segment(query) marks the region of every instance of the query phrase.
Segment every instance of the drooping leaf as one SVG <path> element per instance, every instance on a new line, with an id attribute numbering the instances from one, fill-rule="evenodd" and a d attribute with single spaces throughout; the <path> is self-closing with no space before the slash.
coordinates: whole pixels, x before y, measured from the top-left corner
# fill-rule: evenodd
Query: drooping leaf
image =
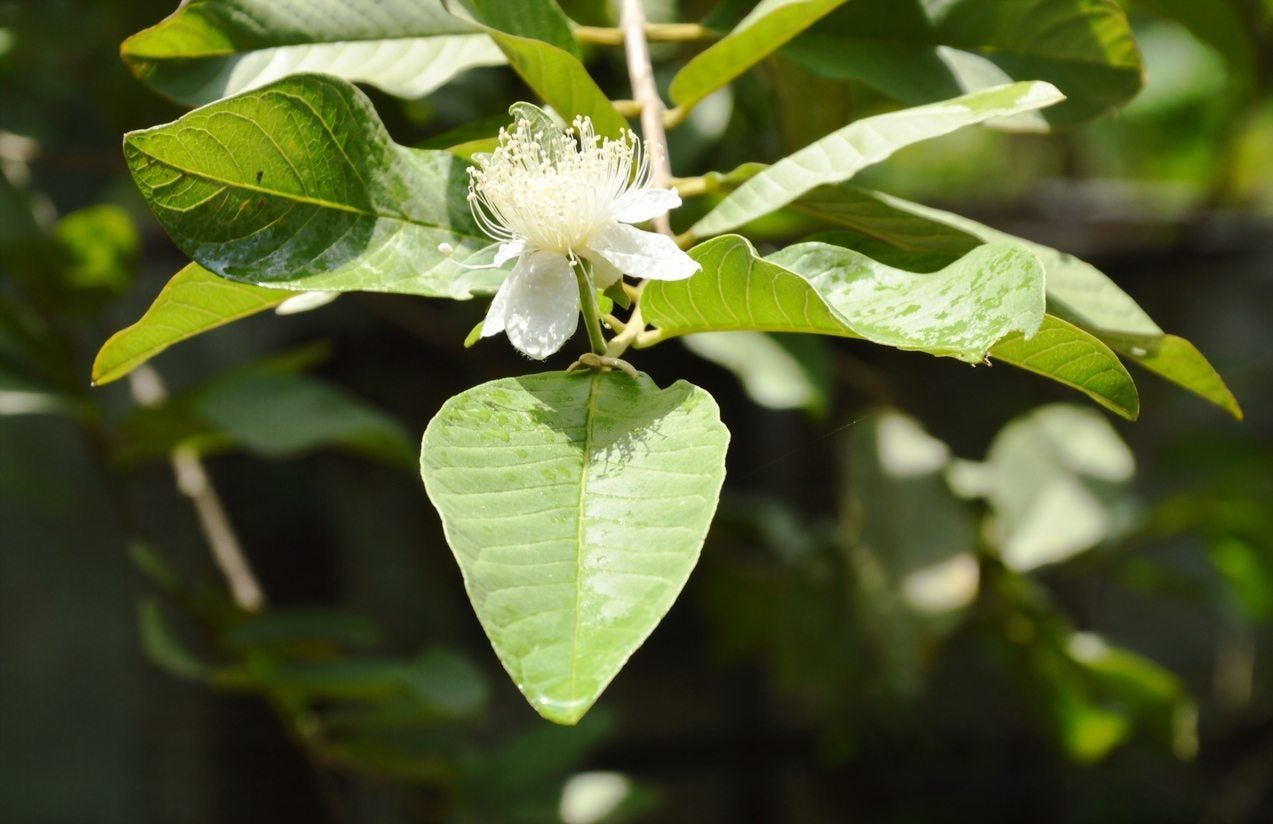
<path id="1" fill-rule="evenodd" d="M 1127 15 L 1116 4 L 1102 0 L 1031 0 L 1025 3 L 996 0 L 951 0 L 940 4 L 918 0 L 853 0 L 787 46 L 782 53 L 825 77 L 859 80 L 908 105 L 925 104 L 1012 81 L 1045 80 L 1058 87 L 1068 100 L 1039 114 L 1007 121 L 1004 126 L 1032 129 L 1068 125 L 1095 117 L 1131 99 L 1142 86 L 1143 65 Z"/>
<path id="2" fill-rule="evenodd" d="M 1051 84 L 1025 82 L 990 88 L 947 101 L 866 118 L 853 123 L 784 158 L 744 182 L 690 230 L 695 237 L 703 238 L 729 231 L 779 209 L 817 187 L 846 181 L 861 170 L 884 160 L 901 148 L 986 121 L 1044 108 L 1065 99 Z"/>
<path id="3" fill-rule="evenodd" d="M 690 108 L 717 89 L 725 86 L 818 20 L 842 4 L 846 0 L 764 0 L 726 36 L 692 59 L 674 78 L 669 90 L 672 100 L 678 107 Z"/>
<path id="4" fill-rule="evenodd" d="M 450 153 L 407 149 L 393 144 L 366 96 L 347 82 L 327 76 L 297 75 L 194 111 L 174 123 L 126 135 L 125 152 L 133 176 L 151 208 L 179 247 L 203 267 L 230 280 L 307 291 L 384 291 L 463 299 L 494 287 L 503 273 L 463 269 L 438 249 L 440 243 L 452 244 L 456 260 L 488 261 L 494 250 L 473 221 L 466 200 L 468 186 L 464 163 Z"/>
<path id="5" fill-rule="evenodd" d="M 828 244 L 807 243 L 790 246 L 768 259 L 804 277 L 858 334 L 875 342 L 904 349 L 916 349 L 939 355 L 951 355 L 970 362 L 981 362 L 994 344 L 1016 331 L 1031 337 L 1040 327 L 1045 311 L 1044 271 L 1036 257 L 1015 244 L 985 244 L 939 272 L 918 274 L 888 267 L 858 253 Z"/>
<path id="6" fill-rule="evenodd" d="M 490 382 L 449 400 L 430 424 L 423 439 L 421 470 L 429 496 L 438 510 L 475 610 L 502 663 L 533 707 L 548 720 L 575 724 L 668 611 L 696 562 L 723 483 L 727 435 L 712 397 L 683 381 L 660 391 L 647 376 L 634 380 L 618 373 L 567 374 L 553 373 Z"/>
<path id="7" fill-rule="evenodd" d="M 137 322 L 115 334 L 102 347 L 93 363 L 92 382 L 99 386 L 119 379 L 175 344 L 229 323 L 276 307 L 296 294 L 288 291 L 236 283 L 217 276 L 195 264 L 190 264 L 172 278 L 143 316 Z"/>
<path id="8" fill-rule="evenodd" d="M 914 271 L 934 271 L 959 258 L 981 243 L 1018 242 L 1037 256 L 1047 272 L 1048 311 L 1093 335 L 1108 347 L 1240 418 L 1242 410 L 1218 373 L 1190 342 L 1165 334 L 1140 306 L 1108 276 L 1080 258 L 1016 237 L 953 214 L 879 193 L 839 185 L 817 188 L 791 205 L 796 210 L 847 230 L 816 235 L 811 239 L 851 248 L 891 265 Z M 1096 360 L 1108 360 L 1103 354 L 1089 356 Z"/>
<path id="9" fill-rule="evenodd" d="M 200 105 L 268 84 L 290 74 L 319 72 L 370 84 L 399 97 L 416 98 L 426 95 L 469 68 L 504 64 L 505 58 L 493 41 L 477 27 L 446 12 L 439 0 L 192 0 L 158 24 L 127 39 L 121 48 L 123 58 L 137 77 L 164 95 L 186 104 Z"/>
<path id="10" fill-rule="evenodd" d="M 1137 364 L 1194 393 L 1200 397 L 1226 410 L 1238 420 L 1244 419 L 1244 413 L 1238 401 L 1223 379 L 1202 353 L 1191 342 L 1173 335 L 1164 335 L 1159 341 L 1142 346 L 1127 344 L 1116 345 L 1120 353 Z"/>
<path id="11" fill-rule="evenodd" d="M 571 30 L 570 20 L 555 0 L 535 0 L 531 2 L 511 2 L 507 0 L 462 0 L 480 23 L 509 34 L 543 41 L 571 54 L 577 59 L 581 57 L 581 52 Z"/>
<path id="12" fill-rule="evenodd" d="M 991 361 L 1001 361 L 1046 377 L 1082 392 L 1106 408 L 1129 420 L 1138 418 L 1140 410 L 1139 394 L 1133 379 L 1115 353 L 1097 338 L 1070 323 L 1048 314 L 1038 332 L 1029 339 L 1022 335 L 1013 335 L 997 343 L 990 351 Z"/>
<path id="13" fill-rule="evenodd" d="M 918 274 L 890 268 L 852 251 L 822 244 L 803 244 L 759 260 L 748 242 L 739 236 L 725 236 L 696 246 L 689 254 L 704 267 L 697 276 L 680 282 L 652 281 L 646 285 L 642 301 L 644 317 L 667 337 L 699 332 L 740 330 L 805 333 L 864 338 L 883 345 L 980 362 L 991 345 L 1013 332 L 1033 333 L 1043 321 L 1042 270 L 1032 256 L 1010 245 L 987 245 L 938 274 Z"/>
<path id="14" fill-rule="evenodd" d="M 519 74 L 526 84 L 568 122 L 579 116 L 589 117 L 599 135 L 617 137 L 627 128 L 627 121 L 621 116 L 578 58 L 576 51 L 569 51 L 537 37 L 524 35 L 521 23 L 514 26 L 521 14 L 518 7 L 506 7 L 505 0 L 484 0 L 479 4 L 487 11 L 478 18 L 488 25 L 483 28 L 504 53 L 511 67 Z"/>

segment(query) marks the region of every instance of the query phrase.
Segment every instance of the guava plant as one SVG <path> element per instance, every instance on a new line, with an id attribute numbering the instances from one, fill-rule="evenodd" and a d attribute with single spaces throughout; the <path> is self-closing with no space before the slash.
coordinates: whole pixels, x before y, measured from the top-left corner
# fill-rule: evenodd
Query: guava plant
<path id="1" fill-rule="evenodd" d="M 771 0 L 724 3 L 700 24 L 647 22 L 640 0 L 623 0 L 619 29 L 578 26 L 551 0 L 190 0 L 164 21 L 126 41 L 122 55 L 143 83 L 195 109 L 175 122 L 126 135 L 123 149 L 137 186 L 174 243 L 194 261 L 171 280 L 142 319 L 107 342 L 93 367 L 97 384 L 118 379 L 174 343 L 258 312 L 316 307 L 342 291 L 387 292 L 446 300 L 490 300 L 485 319 L 465 345 L 500 336 L 534 362 L 562 353 L 561 368 L 480 385 L 447 401 L 424 432 L 420 467 L 478 617 L 508 674 L 541 716 L 565 724 L 579 720 L 672 606 L 699 558 L 724 479 L 729 436 L 711 395 L 675 377 L 641 373 L 641 351 L 678 337 L 721 332 L 782 332 L 852 338 L 975 364 L 1006 363 L 1066 385 L 1128 420 L 1139 415 L 1138 391 L 1122 360 L 1141 365 L 1239 416 L 1241 411 L 1221 379 L 1191 343 L 1164 333 L 1111 279 L 1083 261 L 944 212 L 851 184 L 855 174 L 908 146 L 975 125 L 1037 132 L 1091 118 L 1129 99 L 1141 85 L 1139 56 L 1125 14 L 1109 0 L 886 2 L 882 0 Z M 699 104 L 778 52 L 813 77 L 861 84 L 901 104 L 841 125 L 784 158 L 673 177 L 664 132 L 689 122 Z M 501 129 L 477 124 L 449 151 L 396 144 L 357 82 L 406 99 L 424 96 L 470 68 L 507 64 L 540 100 L 513 105 Z M 623 50 L 633 97 L 613 101 L 584 67 L 585 48 Z M 680 44 L 662 51 L 677 69 L 662 101 L 650 59 L 650 41 Z M 776 217 L 797 217 L 803 236 L 778 245 L 755 230 Z"/>

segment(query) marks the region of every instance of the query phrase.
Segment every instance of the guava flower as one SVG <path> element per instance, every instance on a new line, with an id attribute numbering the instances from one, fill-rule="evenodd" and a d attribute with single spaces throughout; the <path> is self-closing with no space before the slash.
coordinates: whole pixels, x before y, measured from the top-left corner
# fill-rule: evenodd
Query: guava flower
<path id="1" fill-rule="evenodd" d="M 580 311 L 580 292 L 574 266 L 582 259 L 591 263 L 595 287 L 606 289 L 626 274 L 645 279 L 679 280 L 692 276 L 700 267 L 667 236 L 638 229 L 631 225 L 655 218 L 682 204 L 675 190 L 650 186 L 650 162 L 637 135 L 629 131 L 618 141 L 597 136 L 588 118 L 575 119 L 572 132 L 533 133 L 529 120 L 520 120 L 511 131 L 502 130 L 494 153 L 477 158 L 477 167 L 470 168 L 470 205 L 478 224 L 500 244 L 495 266 L 517 259 L 515 266 L 498 291 L 485 318 L 482 337 L 505 333 L 514 347 L 534 359 L 544 359 L 560 349 L 576 332 Z"/>

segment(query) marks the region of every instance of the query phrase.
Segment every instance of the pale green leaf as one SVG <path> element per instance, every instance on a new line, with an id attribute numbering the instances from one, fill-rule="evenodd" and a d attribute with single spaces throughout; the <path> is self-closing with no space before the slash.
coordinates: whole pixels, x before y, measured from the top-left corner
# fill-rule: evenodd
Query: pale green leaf
<path id="1" fill-rule="evenodd" d="M 391 94 L 408 98 L 422 97 L 469 68 L 504 64 L 505 58 L 494 42 L 477 27 L 448 13 L 438 0 L 193 0 L 158 24 L 127 39 L 121 49 L 124 60 L 141 80 L 165 95 L 183 103 L 199 105 L 265 85 L 291 74 L 318 72 L 373 85 Z"/>
<path id="2" fill-rule="evenodd" d="M 961 617 L 980 589 L 976 525 L 969 505 L 955 496 L 944 478 L 952 457 L 947 446 L 924 431 L 917 422 L 897 412 L 883 410 L 848 430 L 846 493 L 841 507 L 849 541 L 847 552 L 853 569 L 857 600 L 875 639 L 885 675 L 902 689 L 915 689 L 921 682 L 929 649 L 957 626 Z"/>
<path id="3" fill-rule="evenodd" d="M 190 264 L 172 278 L 142 317 L 135 323 L 112 336 L 99 351 L 92 367 L 92 382 L 100 386 L 123 377 L 170 346 L 226 324 L 277 307 L 296 293 L 236 283 L 217 276 L 195 264 Z"/>
<path id="4" fill-rule="evenodd" d="M 684 345 L 693 353 L 730 371 L 737 376 L 748 396 L 761 407 L 779 410 L 798 409 L 823 410 L 827 404 L 824 390 L 798 357 L 773 336 L 753 331 L 695 333 L 683 338 Z"/>
<path id="5" fill-rule="evenodd" d="M 726 85 L 841 4 L 846 0 L 764 0 L 726 36 L 692 59 L 674 78 L 669 90 L 671 98 L 678 107 L 690 108 L 717 89 Z"/>
<path id="6" fill-rule="evenodd" d="M 476 291 L 491 291 L 503 273 L 463 269 L 438 249 L 440 243 L 455 246 L 457 260 L 488 261 L 494 248 L 475 224 L 467 206 L 468 180 L 464 162 L 446 152 L 407 149 L 392 143 L 366 97 L 349 83 L 329 76 L 298 75 L 191 112 L 174 123 L 126 135 L 125 152 L 133 176 L 151 208 L 179 247 L 202 266 L 230 280 L 304 291 L 380 291 L 466 299 Z"/>
<path id="7" fill-rule="evenodd" d="M 692 234 L 701 238 L 726 232 L 779 209 L 819 186 L 847 181 L 862 169 L 882 161 L 904 147 L 986 121 L 1047 107 L 1065 98 L 1050 84 L 1025 82 L 992 88 L 943 102 L 876 116 L 857 121 L 809 145 L 748 179 L 691 229 Z"/>
<path id="8" fill-rule="evenodd" d="M 429 496 L 438 510 L 476 612 L 498 656 L 531 705 L 545 718 L 560 723 L 576 723 L 670 608 L 695 565 L 719 497 L 728 435 L 712 398 L 684 381 L 660 391 L 646 375 L 636 380 L 614 372 L 579 374 L 549 373 L 488 383 L 448 400 L 425 432 L 420 466 Z"/>
<path id="9" fill-rule="evenodd" d="M 1201 352 L 1191 342 L 1173 335 L 1164 335 L 1159 341 L 1140 346 L 1125 344 L 1115 345 L 1121 354 L 1146 369 L 1153 372 L 1227 411 L 1236 419 L 1243 420 L 1244 414 L 1239 403 L 1220 375 Z"/>
<path id="10" fill-rule="evenodd" d="M 1024 573 L 1048 564 L 1064 561 L 1113 537 L 1126 525 L 1128 486 L 1135 472 L 1134 456 L 1104 416 L 1088 408 L 1054 404 L 1034 411 L 1004 427 L 992 444 L 987 459 L 992 480 L 988 497 L 994 514 L 994 533 L 1004 562 L 1012 569 Z"/>
<path id="11" fill-rule="evenodd" d="M 1115 353 L 1097 338 L 1070 323 L 1049 315 L 1037 333 L 1029 339 L 1022 335 L 1013 335 L 997 343 L 990 351 L 991 361 L 1000 361 L 1051 379 L 1084 393 L 1101 405 L 1127 419 L 1134 420 L 1140 415 L 1139 395 L 1134 381 Z"/>
<path id="12" fill-rule="evenodd" d="M 907 2 L 903 12 L 897 0 L 853 0 L 787 46 L 782 53 L 827 78 L 859 80 L 908 105 L 928 103 L 1012 81 L 1043 80 L 1054 84 L 1068 97 L 1065 102 L 1037 115 L 1015 118 L 999 124 L 1011 128 L 1037 129 L 1076 123 L 1097 116 L 1130 100 L 1141 88 L 1144 68 L 1127 14 L 1108 0 L 1031 0 L 1017 3 L 1000 0 L 948 0 L 938 3 Z"/>
<path id="13" fill-rule="evenodd" d="M 920 274 L 889 267 L 854 251 L 822 243 L 807 243 L 786 248 L 768 259 L 805 278 L 854 331 L 866 339 L 889 346 L 957 357 L 973 363 L 983 361 L 992 345 L 1016 331 L 1031 337 L 1040 327 L 1045 313 L 1044 271 L 1036 257 L 1015 244 L 985 244 L 939 272 Z"/>

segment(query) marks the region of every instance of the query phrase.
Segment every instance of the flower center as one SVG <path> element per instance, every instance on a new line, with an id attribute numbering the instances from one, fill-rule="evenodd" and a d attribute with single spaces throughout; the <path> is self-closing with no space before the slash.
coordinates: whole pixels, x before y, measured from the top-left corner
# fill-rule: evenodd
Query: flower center
<path id="1" fill-rule="evenodd" d="M 520 120 L 511 132 L 501 129 L 499 146 L 490 156 L 477 158 L 477 167 L 470 167 L 470 205 L 479 224 L 488 235 L 502 242 L 524 240 L 530 247 L 571 256 L 591 243 L 597 233 L 613 221 L 617 203 L 630 192 L 648 186 L 649 164 L 639 139 L 630 131 L 617 141 L 597 136 L 588 118 L 575 119 L 572 132 L 533 133 L 529 120 Z"/>

